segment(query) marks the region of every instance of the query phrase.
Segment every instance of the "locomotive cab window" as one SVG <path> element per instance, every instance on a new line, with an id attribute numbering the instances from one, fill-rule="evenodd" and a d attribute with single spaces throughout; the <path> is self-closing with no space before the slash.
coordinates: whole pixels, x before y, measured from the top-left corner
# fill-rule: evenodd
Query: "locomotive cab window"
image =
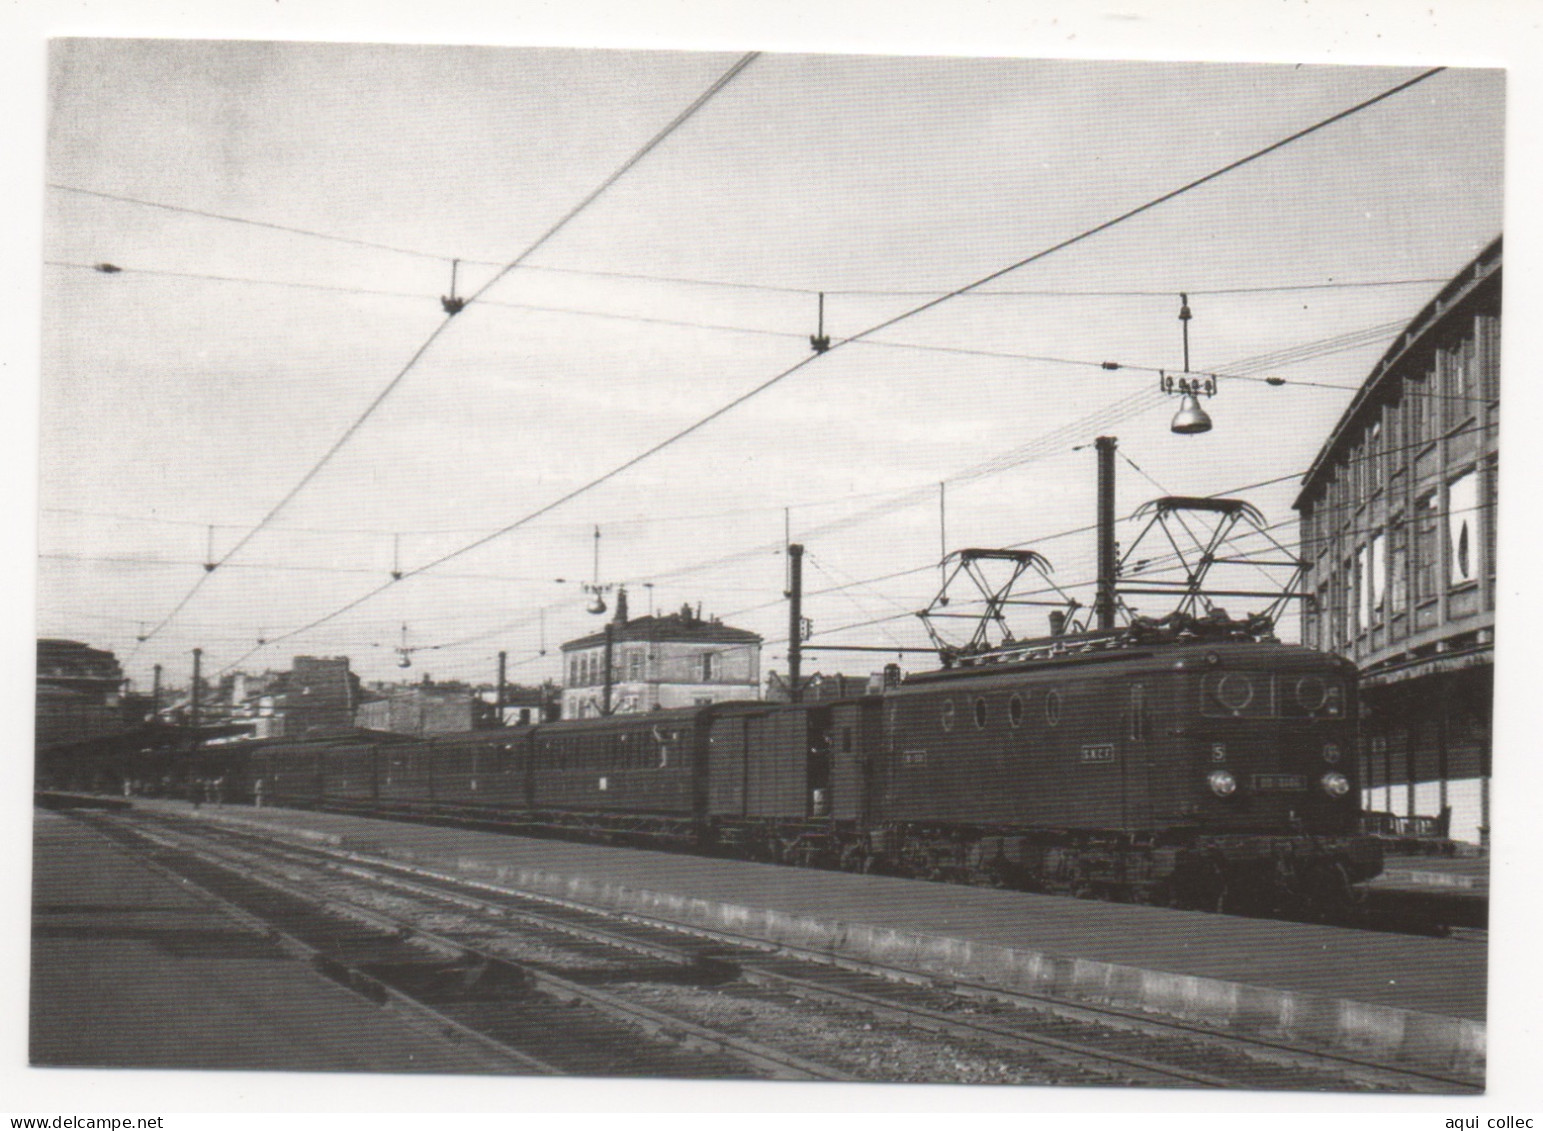
<path id="1" fill-rule="evenodd" d="M 1202 714 L 1212 717 L 1233 718 L 1267 718 L 1273 715 L 1272 681 L 1268 673 L 1236 671 L 1206 672 L 1202 679 Z"/>
<path id="2" fill-rule="evenodd" d="M 952 699 L 948 699 L 943 702 L 940 711 L 940 720 L 943 730 L 948 731 L 952 731 L 955 717 L 955 705 Z"/>
<path id="3" fill-rule="evenodd" d="M 1322 719 L 1341 719 L 1345 712 L 1345 686 L 1338 676 L 1328 673 L 1306 673 L 1302 674 L 1282 674 L 1279 678 L 1279 700 L 1281 715 Z"/>
<path id="4" fill-rule="evenodd" d="M 974 724 L 977 729 L 983 729 L 987 726 L 988 714 L 988 706 L 984 697 L 978 697 L 974 700 L 973 709 Z"/>
<path id="5" fill-rule="evenodd" d="M 1051 689 L 1046 693 L 1045 704 L 1045 712 L 1046 722 L 1051 726 L 1057 726 L 1061 720 L 1062 708 L 1061 694 L 1057 689 Z"/>
<path id="6" fill-rule="evenodd" d="M 1014 728 L 1021 727 L 1024 721 L 1025 713 L 1025 706 L 1023 698 L 1015 692 L 1009 700 L 1008 709 L 1009 723 Z"/>

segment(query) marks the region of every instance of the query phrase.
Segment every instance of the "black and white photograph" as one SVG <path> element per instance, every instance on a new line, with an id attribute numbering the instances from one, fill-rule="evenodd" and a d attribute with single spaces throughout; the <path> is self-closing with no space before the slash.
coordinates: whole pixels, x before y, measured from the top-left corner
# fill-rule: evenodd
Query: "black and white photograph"
<path id="1" fill-rule="evenodd" d="M 184 1110 L 456 1110 L 573 1106 L 995 1105 L 1137 1111 L 1236 1101 L 1261 1109 L 1474 1116 L 1494 1099 L 1491 1057 L 1517 1063 L 1490 940 L 1509 919 L 1490 878 L 1536 826 L 1496 706 L 1498 613 L 1524 583 L 1527 471 L 1500 464 L 1501 398 L 1531 379 L 1509 335 L 1529 314 L 1504 295 L 1507 217 L 1535 223 L 1513 189 L 1515 75 L 1469 50 L 1274 52 L 1265 21 L 1256 52 L 1142 54 L 1033 37 L 1006 50 L 804 44 L 779 37 L 450 41 L 453 36 L 62 25 L 38 40 L 34 179 L 14 212 L 21 275 L 37 280 L 10 373 L 35 391 L 14 427 L 33 487 L 19 502 L 18 668 L 13 864 L 17 1115 L 97 1114 L 88 1080 L 142 1118 Z"/>

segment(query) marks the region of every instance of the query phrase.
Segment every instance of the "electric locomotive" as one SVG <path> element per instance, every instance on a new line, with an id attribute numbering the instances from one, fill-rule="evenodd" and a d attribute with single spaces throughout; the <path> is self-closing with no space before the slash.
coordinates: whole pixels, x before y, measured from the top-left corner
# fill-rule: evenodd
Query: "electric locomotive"
<path id="1" fill-rule="evenodd" d="M 1182 582 L 1166 582 L 1130 549 L 1100 590 L 1127 612 L 1125 626 L 1079 624 L 1075 600 L 1052 612 L 1050 636 L 1020 642 L 1006 630 L 1006 607 L 1047 602 L 1013 598 L 1013 583 L 1032 572 L 1054 588 L 1047 561 L 1028 550 L 967 550 L 951 556 L 955 572 L 976 582 L 984 612 L 967 614 L 942 591 L 923 615 L 944 667 L 903 678 L 892 667 L 875 693 L 819 703 L 739 702 L 416 739 L 380 734 L 258 743 L 239 776 L 270 802 L 383 812 L 739 855 L 755 859 L 1204 908 L 1342 918 L 1355 884 L 1381 871 L 1379 844 L 1358 834 L 1356 670 L 1347 660 L 1276 640 L 1272 628 L 1290 582 L 1267 611 L 1233 620 L 1211 598 L 1202 584 L 1243 521 L 1268 534 L 1256 510 L 1236 500 L 1168 498 L 1149 505 L 1153 526 L 1181 513 L 1216 520 L 1193 565 L 1179 554 Z M 1134 615 L 1124 596 L 1174 592 L 1181 599 L 1162 619 Z M 962 645 L 947 644 L 933 622 L 950 616 L 974 620 L 974 634 Z M 1007 567 L 1006 582 L 989 582 L 990 567 Z"/>
<path id="2" fill-rule="evenodd" d="M 1204 907 L 1277 910 L 1349 899 L 1350 885 L 1380 871 L 1380 856 L 1373 841 L 1356 835 L 1359 808 L 1353 775 L 1356 707 L 1354 666 L 1339 658 L 1257 637 L 1236 621 L 1172 618 L 1162 625 L 1142 621 L 1119 633 L 1083 633 L 998 651 L 968 664 L 912 677 L 885 694 L 883 766 L 876 799 L 878 866 L 912 874 L 998 880 L 1019 887 Z"/>

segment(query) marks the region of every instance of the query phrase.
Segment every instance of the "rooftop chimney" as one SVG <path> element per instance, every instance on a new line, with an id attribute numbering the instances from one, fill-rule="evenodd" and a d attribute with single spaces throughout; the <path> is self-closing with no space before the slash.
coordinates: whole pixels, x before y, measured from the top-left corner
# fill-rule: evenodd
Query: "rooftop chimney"
<path id="1" fill-rule="evenodd" d="M 627 593 L 625 587 L 620 587 L 617 592 L 616 605 L 613 623 L 619 626 L 625 626 L 628 621 Z"/>

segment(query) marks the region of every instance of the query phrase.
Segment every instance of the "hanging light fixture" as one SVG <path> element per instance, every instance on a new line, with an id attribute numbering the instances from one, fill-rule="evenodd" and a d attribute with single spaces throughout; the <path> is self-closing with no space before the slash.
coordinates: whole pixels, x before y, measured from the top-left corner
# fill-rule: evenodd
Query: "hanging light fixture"
<path id="1" fill-rule="evenodd" d="M 1201 405 L 1199 398 L 1215 396 L 1216 384 L 1214 376 L 1190 375 L 1190 368 L 1188 325 L 1193 316 L 1185 293 L 1180 293 L 1181 306 L 1178 316 L 1181 323 L 1183 339 L 1184 376 L 1176 378 L 1160 371 L 1160 388 L 1168 395 L 1181 395 L 1180 408 L 1170 423 L 1170 431 L 1180 435 L 1195 435 L 1210 431 L 1213 426 L 1212 420 Z"/>
<path id="2" fill-rule="evenodd" d="M 1213 425 L 1211 419 L 1193 393 L 1185 393 L 1182 397 L 1179 409 L 1171 423 L 1170 428 L 1173 433 L 1183 435 L 1193 435 L 1210 431 Z"/>
<path id="3" fill-rule="evenodd" d="M 599 581 L 599 553 L 601 533 L 598 524 L 594 528 L 594 582 L 582 584 L 583 591 L 590 594 L 592 598 L 585 608 L 591 615 L 600 615 L 605 613 L 608 607 L 603 594 L 611 588 L 610 584 L 602 585 Z"/>

